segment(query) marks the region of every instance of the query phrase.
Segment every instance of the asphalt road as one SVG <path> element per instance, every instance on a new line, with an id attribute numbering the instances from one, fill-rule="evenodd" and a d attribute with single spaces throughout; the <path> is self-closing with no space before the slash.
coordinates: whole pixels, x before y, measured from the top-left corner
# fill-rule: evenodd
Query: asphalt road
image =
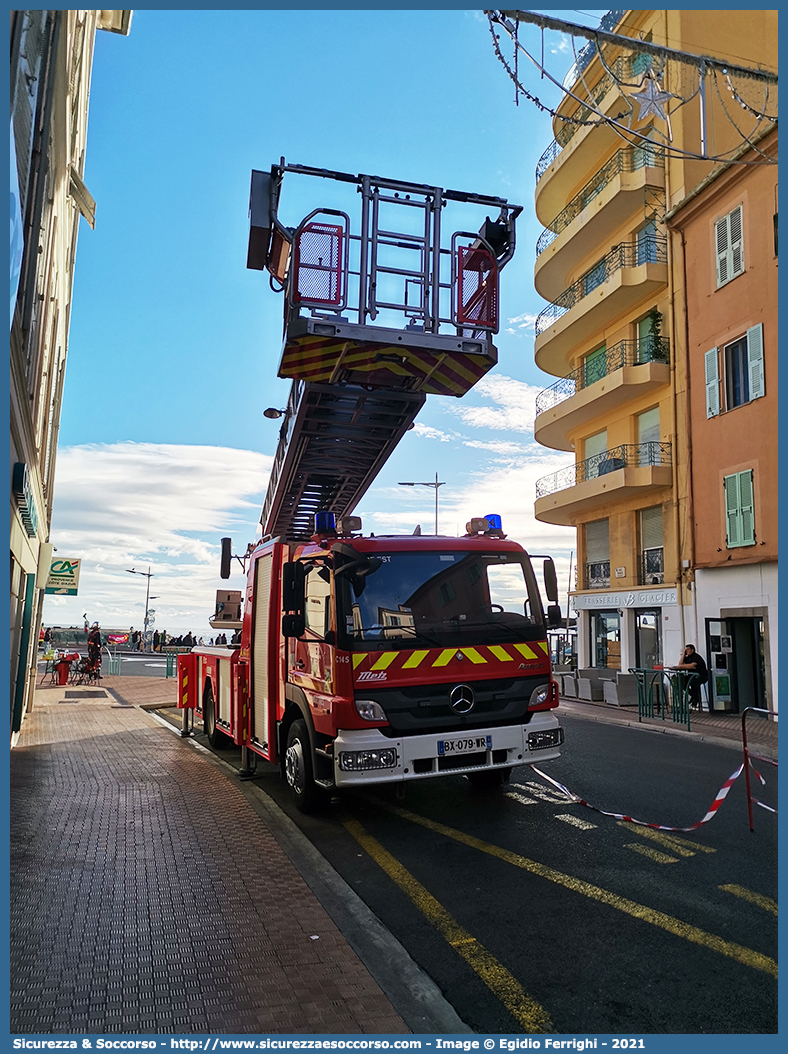
<path id="1" fill-rule="evenodd" d="M 336 795 L 322 815 L 306 818 L 295 810 L 276 768 L 260 762 L 257 783 L 274 798 L 433 979 L 462 1018 L 478 1033 L 719 1034 L 775 1033 L 777 1029 L 777 987 L 774 962 L 777 952 L 777 816 L 758 810 L 754 835 L 749 832 L 742 776 L 712 821 L 691 831 L 662 831 L 627 823 L 568 800 L 528 767 L 515 768 L 510 784 L 497 792 L 475 793 L 463 777 L 450 776 L 409 786 L 404 801 L 392 791 Z M 567 735 L 563 758 L 543 765 L 542 770 L 599 809 L 670 827 L 686 828 L 701 820 L 740 760 L 735 750 L 657 733 L 562 716 Z M 762 800 L 777 805 L 777 772 L 768 767 Z M 218 752 L 232 762 L 238 753 L 234 748 Z"/>

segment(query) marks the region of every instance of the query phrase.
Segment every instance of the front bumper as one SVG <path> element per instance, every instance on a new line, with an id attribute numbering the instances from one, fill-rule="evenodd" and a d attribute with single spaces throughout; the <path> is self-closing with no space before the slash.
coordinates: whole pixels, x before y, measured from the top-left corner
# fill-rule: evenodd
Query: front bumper
<path id="1" fill-rule="evenodd" d="M 500 769 L 531 762 L 549 760 L 559 757 L 563 731 L 557 718 L 550 711 L 533 713 L 529 723 L 501 727 L 474 729 L 466 732 L 436 733 L 388 739 L 378 729 L 360 730 L 341 730 L 333 743 L 335 785 L 341 787 L 409 781 L 450 774 L 462 774 L 489 769 Z M 351 752 L 373 752 L 395 760 L 393 765 L 348 772 L 343 766 L 343 754 Z M 439 743 L 467 739 L 486 741 L 481 748 L 466 752 L 440 752 Z"/>

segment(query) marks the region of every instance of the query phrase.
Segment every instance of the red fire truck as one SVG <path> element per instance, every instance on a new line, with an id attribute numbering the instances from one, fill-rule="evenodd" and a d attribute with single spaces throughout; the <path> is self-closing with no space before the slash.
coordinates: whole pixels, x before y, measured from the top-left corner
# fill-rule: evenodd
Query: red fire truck
<path id="1" fill-rule="evenodd" d="M 241 643 L 233 647 L 199 647 L 178 658 L 181 707 L 195 710 L 213 746 L 231 740 L 244 750 L 244 769 L 254 754 L 279 765 L 300 811 L 311 811 L 331 790 L 377 784 L 403 784 L 451 773 L 465 775 L 476 788 L 505 783 L 514 765 L 557 757 L 564 733 L 553 711 L 558 704 L 557 684 L 552 680 L 546 629 L 561 619 L 553 559 L 543 556 L 543 580 L 549 604 L 546 617 L 530 555 L 518 544 L 506 538 L 497 515 L 472 519 L 463 537 L 362 535 L 359 517 L 317 513 L 313 538 L 304 542 L 265 537 L 243 557 L 232 556 L 229 538 L 222 541 L 222 578 L 229 578 L 231 559 L 242 561 L 249 576 L 244 594 L 221 593 L 215 625 L 241 629 Z"/>

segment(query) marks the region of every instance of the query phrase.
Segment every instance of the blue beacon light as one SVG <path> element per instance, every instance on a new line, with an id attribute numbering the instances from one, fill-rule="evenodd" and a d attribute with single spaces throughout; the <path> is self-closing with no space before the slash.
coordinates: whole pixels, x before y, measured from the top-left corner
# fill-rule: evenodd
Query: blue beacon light
<path id="1" fill-rule="evenodd" d="M 319 534 L 336 533 L 336 519 L 335 515 L 332 511 L 322 510 L 315 514 L 315 533 Z"/>
<path id="2" fill-rule="evenodd" d="M 485 517 L 490 525 L 490 529 L 501 530 L 502 528 L 502 520 L 500 515 L 496 514 L 489 514 Z"/>

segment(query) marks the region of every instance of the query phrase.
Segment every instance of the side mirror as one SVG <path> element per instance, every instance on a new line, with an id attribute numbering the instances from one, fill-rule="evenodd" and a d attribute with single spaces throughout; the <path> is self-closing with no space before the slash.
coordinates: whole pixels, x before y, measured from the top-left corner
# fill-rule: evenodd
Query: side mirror
<path id="1" fill-rule="evenodd" d="M 296 612 L 299 616 L 303 612 L 304 604 L 304 591 L 305 571 L 303 563 L 297 562 L 285 562 L 282 571 L 283 595 L 282 606 L 284 611 Z"/>
<path id="2" fill-rule="evenodd" d="M 558 600 L 558 592 L 557 577 L 554 563 L 551 558 L 544 559 L 543 570 L 545 588 L 548 600 L 555 604 Z"/>
<path id="3" fill-rule="evenodd" d="M 286 638 L 301 638 L 305 631 L 305 622 L 303 616 L 299 614 L 284 614 L 282 620 L 282 635 Z"/>
<path id="4" fill-rule="evenodd" d="M 561 607 L 557 604 L 552 604 L 548 606 L 547 614 L 548 626 L 552 628 L 560 627 L 562 620 Z"/>
<path id="5" fill-rule="evenodd" d="M 224 580 L 229 579 L 230 575 L 231 561 L 231 551 L 232 547 L 231 542 L 231 538 L 221 538 L 221 552 L 220 577 Z"/>

